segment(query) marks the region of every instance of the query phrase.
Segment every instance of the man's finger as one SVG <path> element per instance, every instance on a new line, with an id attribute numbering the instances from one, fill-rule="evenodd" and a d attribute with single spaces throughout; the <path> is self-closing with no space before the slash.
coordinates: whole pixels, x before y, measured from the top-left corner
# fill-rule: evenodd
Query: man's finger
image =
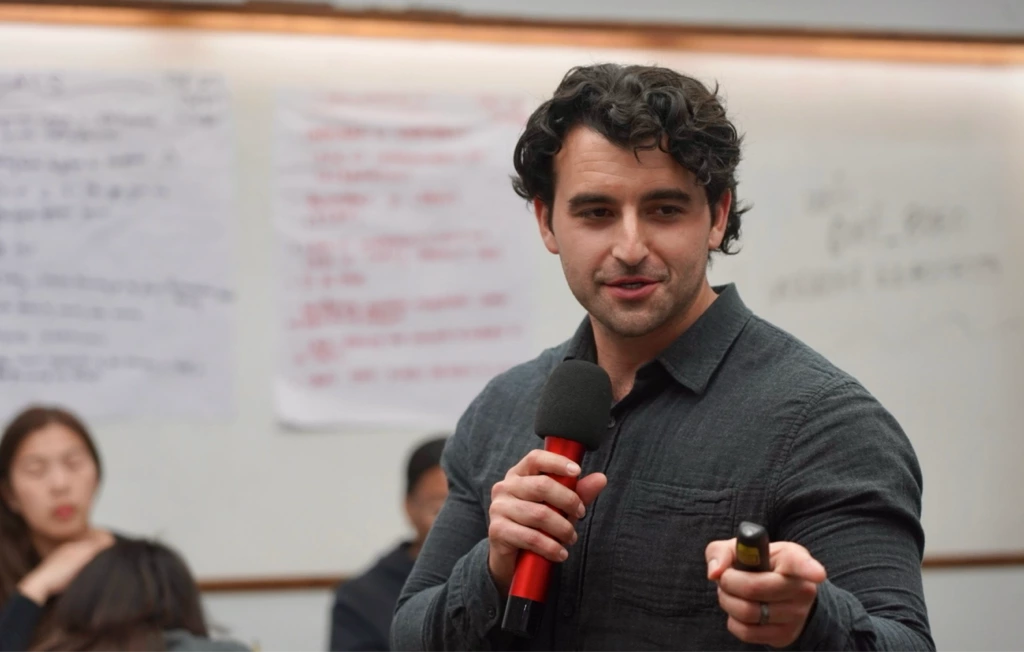
<path id="1" fill-rule="evenodd" d="M 544 474 L 573 477 L 579 475 L 581 471 L 580 466 L 566 457 L 552 452 L 539 449 L 535 449 L 529 453 L 509 471 L 507 477 L 514 475 L 525 476 Z"/>
<path id="2" fill-rule="evenodd" d="M 554 539 L 540 531 L 526 527 L 507 519 L 492 522 L 489 531 L 489 538 L 501 545 L 510 549 L 521 550 L 530 550 L 553 562 L 562 562 L 568 557 L 568 550 Z"/>
<path id="3" fill-rule="evenodd" d="M 574 525 L 566 518 L 559 513 L 544 504 L 528 501 L 507 499 L 495 504 L 496 509 L 492 511 L 492 517 L 498 514 L 513 522 L 528 528 L 540 531 L 566 545 L 574 543 L 577 537 Z"/>
<path id="4" fill-rule="evenodd" d="M 813 598 L 816 592 L 816 584 L 799 578 L 782 575 L 773 571 L 755 573 L 728 568 L 719 576 L 719 586 L 730 595 L 754 602 L 771 602 L 807 599 Z"/>
<path id="5" fill-rule="evenodd" d="M 757 625 L 761 619 L 761 603 L 747 600 L 734 596 L 719 588 L 718 593 L 719 606 L 730 616 L 746 624 Z M 797 602 L 787 601 L 768 603 L 769 623 L 773 624 L 802 623 L 808 612 L 808 607 Z"/>
<path id="6" fill-rule="evenodd" d="M 520 500 L 536 503 L 544 503 L 562 512 L 575 518 L 582 516 L 584 509 L 583 503 L 579 495 L 574 491 L 557 482 L 553 477 L 543 476 L 529 476 L 514 478 L 507 482 L 507 490 L 509 495 Z"/>
<path id="7" fill-rule="evenodd" d="M 733 564 L 735 553 L 736 539 L 712 541 L 705 549 L 705 555 L 708 568 L 708 579 L 712 581 L 717 581 L 725 570 L 729 569 Z"/>
<path id="8" fill-rule="evenodd" d="M 589 507 L 594 501 L 607 484 L 607 477 L 602 473 L 591 473 L 584 477 L 580 478 L 577 484 L 576 491 L 585 507 Z"/>
<path id="9" fill-rule="evenodd" d="M 801 579 L 818 584 L 824 581 L 827 576 L 825 569 L 818 561 L 813 558 L 808 550 L 801 545 L 790 542 L 771 543 L 770 554 L 772 568 L 774 572 L 791 577 Z"/>

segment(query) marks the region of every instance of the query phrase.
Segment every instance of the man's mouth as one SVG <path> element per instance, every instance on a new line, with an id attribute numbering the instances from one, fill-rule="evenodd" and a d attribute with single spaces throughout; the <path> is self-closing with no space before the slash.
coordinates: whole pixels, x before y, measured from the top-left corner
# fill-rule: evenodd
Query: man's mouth
<path id="1" fill-rule="evenodd" d="M 607 284 L 616 287 L 621 287 L 627 289 L 637 289 L 657 282 L 656 280 L 645 277 L 628 277 L 615 280 Z"/>
<path id="2" fill-rule="evenodd" d="M 654 292 L 657 288 L 659 282 L 653 279 L 646 277 L 624 277 L 610 282 L 606 284 L 612 296 L 625 301 L 639 301 L 644 299 Z"/>

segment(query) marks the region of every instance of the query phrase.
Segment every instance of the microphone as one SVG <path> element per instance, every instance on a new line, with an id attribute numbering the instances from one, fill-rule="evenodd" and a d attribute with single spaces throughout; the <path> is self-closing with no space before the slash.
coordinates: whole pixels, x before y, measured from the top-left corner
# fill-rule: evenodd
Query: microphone
<path id="1" fill-rule="evenodd" d="M 544 385 L 537 410 L 534 429 L 537 435 L 544 439 L 544 449 L 562 455 L 581 465 L 584 452 L 597 450 L 607 434 L 612 398 L 611 382 L 606 372 L 596 364 L 580 360 L 566 360 L 556 367 Z M 518 555 L 502 623 L 502 630 L 523 637 L 534 637 L 542 620 L 553 563 L 530 550 L 521 550 Z M 559 483 L 575 491 L 578 478 L 563 476 L 551 476 Z"/>

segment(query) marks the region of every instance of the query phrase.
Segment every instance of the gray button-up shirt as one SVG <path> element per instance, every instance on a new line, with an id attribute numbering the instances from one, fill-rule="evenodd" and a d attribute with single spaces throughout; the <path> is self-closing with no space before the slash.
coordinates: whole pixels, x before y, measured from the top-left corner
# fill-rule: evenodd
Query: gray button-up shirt
<path id="1" fill-rule="evenodd" d="M 716 585 L 707 580 L 704 550 L 709 541 L 731 538 L 743 519 L 766 524 L 772 539 L 798 542 L 826 567 L 829 579 L 819 586 L 816 604 L 795 649 L 933 649 L 923 596 L 920 565 L 925 541 L 919 519 L 923 480 L 912 446 L 896 421 L 860 384 L 789 334 L 750 313 L 733 286 L 725 286 L 709 309 L 665 351 L 638 371 L 633 391 L 613 406 L 609 436 L 601 448 L 584 456 L 583 473 L 606 472 L 609 484 L 577 525 L 579 539 L 553 575 L 540 636 L 530 640 L 513 639 L 500 630 L 503 600 L 489 575 L 487 530 L 491 488 L 529 451 L 542 445 L 532 428 L 541 388 L 554 367 L 567 358 L 596 359 L 593 334 L 587 319 L 571 340 L 495 378 L 468 407 L 444 452 L 443 463 L 451 493 L 434 525 L 401 596 L 391 632 L 394 649 L 749 649 L 726 630 L 726 616 L 717 603 Z"/>

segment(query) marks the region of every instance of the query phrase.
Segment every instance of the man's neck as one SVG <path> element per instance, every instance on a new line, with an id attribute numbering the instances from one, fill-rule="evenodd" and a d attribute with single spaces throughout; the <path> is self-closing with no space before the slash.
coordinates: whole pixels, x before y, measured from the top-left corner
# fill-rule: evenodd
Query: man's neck
<path id="1" fill-rule="evenodd" d="M 679 318 L 665 324 L 656 330 L 646 335 L 638 337 L 623 337 L 610 332 L 591 318 L 598 361 L 599 365 L 608 373 L 611 380 L 614 400 L 619 401 L 631 391 L 637 370 L 642 366 L 653 359 L 669 346 L 701 316 L 718 296 L 706 281 L 704 285 L 690 305 Z"/>

